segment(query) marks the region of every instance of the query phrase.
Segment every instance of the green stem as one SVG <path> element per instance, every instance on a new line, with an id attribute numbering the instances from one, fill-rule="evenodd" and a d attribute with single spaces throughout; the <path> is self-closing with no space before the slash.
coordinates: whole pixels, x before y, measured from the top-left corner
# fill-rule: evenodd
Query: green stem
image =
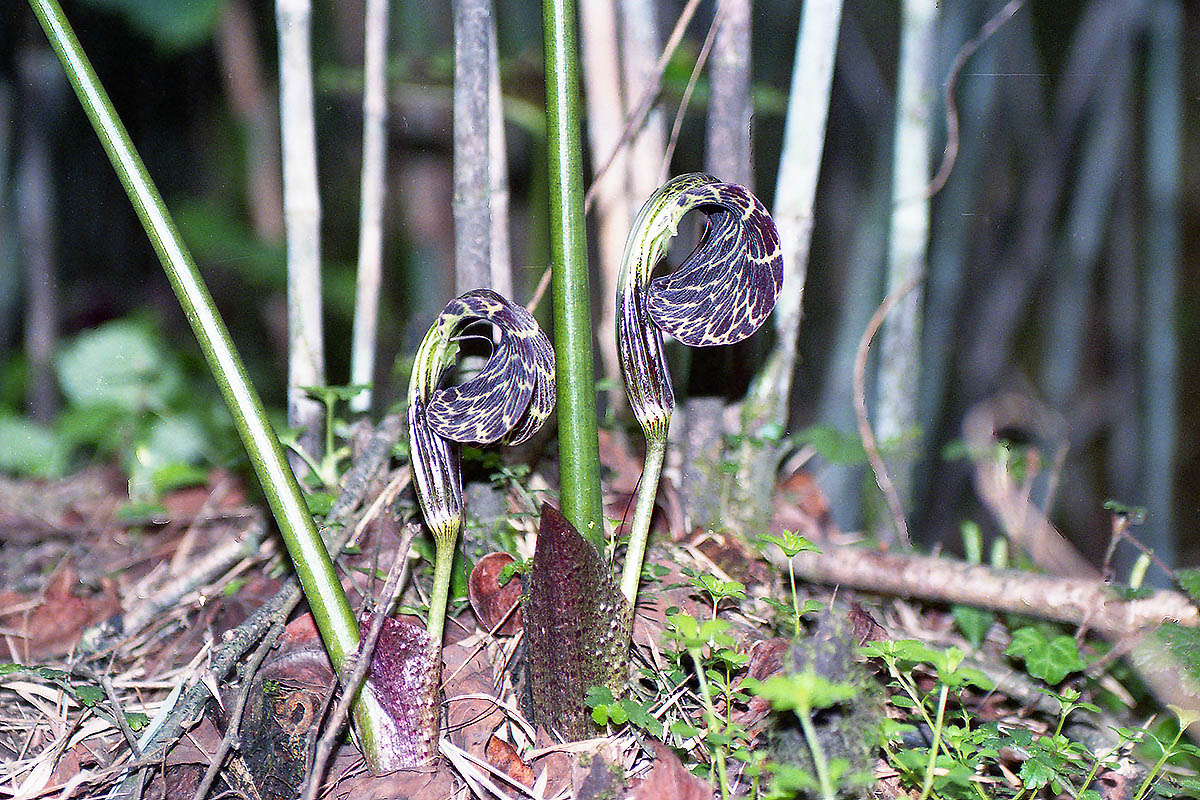
<path id="1" fill-rule="evenodd" d="M 809 746 L 820 785 L 823 800 L 836 800 L 826 758 L 811 719 L 811 709 L 806 705 L 795 709 L 806 740 Z"/>
<path id="2" fill-rule="evenodd" d="M 430 597 L 426 628 L 436 655 L 435 663 L 440 664 L 442 643 L 449 590 L 459 528 L 459 524 L 453 524 L 451 531 L 434 534 L 435 552 L 434 577 Z"/>
<path id="3" fill-rule="evenodd" d="M 1167 761 L 1175 753 L 1175 748 L 1183 734 L 1187 726 L 1181 723 L 1178 731 L 1170 746 L 1162 749 L 1162 753 L 1146 777 L 1136 793 L 1134 800 L 1141 800 L 1145 797 L 1157 776 Z"/>
<path id="4" fill-rule="evenodd" d="M 794 568 L 790 557 L 788 561 L 789 576 L 794 612 L 794 632 L 798 637 L 800 630 L 799 622 L 800 616 L 800 611 L 795 584 Z"/>
<path id="5" fill-rule="evenodd" d="M 335 669 L 340 671 L 344 659 L 357 648 L 361 632 L 299 486 L 225 326 L 190 255 L 179 236 L 169 212 L 56 0 L 30 0 L 30 4 L 58 57 L 117 174 L 159 258 L 196 337 L 256 473 L 292 560 L 318 629 Z"/>
<path id="6" fill-rule="evenodd" d="M 657 489 L 666 451 L 668 422 L 662 426 L 661 432 L 647 433 L 645 461 L 631 526 L 630 537 L 622 577 L 621 590 L 629 604 L 631 615 L 635 604 L 656 496 Z"/>
<path id="7" fill-rule="evenodd" d="M 688 648 L 692 660 L 704 704 L 708 727 L 710 731 L 715 730 L 720 721 L 712 700 L 710 687 L 702 665 L 701 648 Z M 727 769 L 723 745 L 714 745 L 713 750 L 713 759 L 716 765 L 722 800 L 728 800 L 728 790 Z"/>
<path id="8" fill-rule="evenodd" d="M 931 793 L 937 754 L 941 746 L 941 738 L 945 707 L 948 694 L 948 685 L 942 684 L 940 692 L 936 719 L 933 729 L 934 737 L 930 748 L 930 752 L 920 800 L 925 800 Z"/>
<path id="9" fill-rule="evenodd" d="M 602 552 L 605 539 L 598 468 L 599 461 L 592 337 L 583 201 L 575 0 L 543 0 L 545 56 L 550 238 L 555 347 L 557 359 L 556 385 L 559 426 L 561 502 L 564 516 Z"/>

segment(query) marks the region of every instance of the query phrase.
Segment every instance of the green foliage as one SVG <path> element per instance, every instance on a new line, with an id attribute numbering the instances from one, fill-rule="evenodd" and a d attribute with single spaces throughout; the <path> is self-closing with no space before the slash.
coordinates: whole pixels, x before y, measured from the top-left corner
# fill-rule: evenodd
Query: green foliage
<path id="1" fill-rule="evenodd" d="M 1024 627 L 1013 632 L 1012 641 L 1006 649 L 1005 654 L 1024 660 L 1029 674 L 1053 685 L 1060 683 L 1070 673 L 1081 671 L 1086 666 L 1079 653 L 1078 646 L 1073 637 L 1064 634 L 1049 637 L 1038 628 Z"/>
<path id="2" fill-rule="evenodd" d="M 129 495 L 136 501 L 148 501 L 174 489 L 201 484 L 207 479 L 207 467 L 232 448 L 231 419 L 213 400 L 191 390 L 181 355 L 170 350 L 160 332 L 149 323 L 131 318 L 104 323 L 65 342 L 55 362 L 56 376 L 67 405 L 52 426 L 40 426 L 0 409 L 0 470 L 42 478 L 60 477 L 82 457 L 116 457 L 129 478 Z"/>
<path id="3" fill-rule="evenodd" d="M 156 45 L 165 50 L 185 50 L 201 45 L 213 35 L 223 4 L 222 0 L 83 0 L 87 5 L 122 16 L 135 31 L 151 39 Z"/>
<path id="4" fill-rule="evenodd" d="M 67 468 L 70 451 L 69 443 L 54 431 L 23 418 L 7 413 L 0 413 L 0 471 L 15 473 L 43 479 L 59 477 L 64 474 Z"/>
<path id="5" fill-rule="evenodd" d="M 613 724 L 618 726 L 627 723 L 661 740 L 664 735 L 664 725 L 651 714 L 652 704 L 648 702 L 642 703 L 626 696 L 616 701 L 610 688 L 603 686 L 595 686 L 588 689 L 585 699 L 586 705 L 592 709 L 592 719 L 599 725 Z"/>

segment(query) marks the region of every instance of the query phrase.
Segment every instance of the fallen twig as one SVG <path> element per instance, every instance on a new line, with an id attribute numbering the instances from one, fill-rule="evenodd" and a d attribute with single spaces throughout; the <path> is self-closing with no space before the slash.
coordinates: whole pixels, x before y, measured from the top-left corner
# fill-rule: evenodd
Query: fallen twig
<path id="1" fill-rule="evenodd" d="M 1168 621 L 1194 627 L 1200 625 L 1200 611 L 1180 592 L 1160 589 L 1146 597 L 1129 600 L 1120 597 L 1112 586 L 1093 578 L 1055 576 L 965 563 L 956 560 L 911 554 L 883 553 L 872 549 L 821 542 L 822 554 L 802 553 L 792 560 L 796 575 L 812 582 L 840 585 L 874 593 L 962 604 L 1074 624 L 1090 618 L 1092 628 L 1107 636 L 1127 636 Z"/>

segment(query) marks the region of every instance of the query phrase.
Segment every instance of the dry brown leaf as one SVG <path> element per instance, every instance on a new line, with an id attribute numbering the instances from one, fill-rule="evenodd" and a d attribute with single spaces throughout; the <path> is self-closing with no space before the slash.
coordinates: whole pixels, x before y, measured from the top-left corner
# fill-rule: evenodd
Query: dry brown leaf
<path id="1" fill-rule="evenodd" d="M 37 660 L 64 655 L 75 646 L 84 630 L 120 611 L 121 605 L 115 584 L 107 578 L 101 580 L 101 594 L 89 596 L 75 595 L 79 582 L 79 573 L 68 559 L 51 578 L 39 602 L 34 598 L 25 598 L 8 607 L 25 608 L 8 614 L 0 606 L 0 619 L 4 619 L 4 625 L 16 629 L 22 638 L 22 656 L 30 660 Z M 29 608 L 32 601 L 37 604 Z"/>
<path id="2" fill-rule="evenodd" d="M 486 755 L 488 763 L 495 767 L 526 787 L 531 787 L 535 779 L 534 771 L 531 766 L 522 760 L 513 746 L 507 741 L 491 736 L 486 746 Z"/>
<path id="3" fill-rule="evenodd" d="M 664 800 L 668 798 L 675 800 L 712 800 L 713 788 L 709 783 L 694 776 L 686 770 L 677 756 L 666 746 L 651 739 L 649 743 L 656 755 L 655 761 L 649 773 L 634 789 L 630 796 L 631 800 Z"/>
<path id="4" fill-rule="evenodd" d="M 519 606 L 524 586 L 519 575 L 514 575 L 506 585 L 500 586 L 498 580 L 500 572 L 515 560 L 510 554 L 503 552 L 493 552 L 485 555 L 477 562 L 471 572 L 468 584 L 469 601 L 477 619 L 484 630 L 491 631 L 504 620 L 503 625 L 495 632 L 500 635 L 514 635 L 522 628 L 522 613 Z"/>
<path id="5" fill-rule="evenodd" d="M 443 649 L 443 674 L 445 682 L 444 690 L 448 705 L 448 733 L 453 743 L 478 759 L 486 759 L 486 745 L 492 734 L 503 720 L 503 715 L 494 701 L 469 696 L 480 695 L 492 697 L 495 693 L 491 678 L 492 666 L 483 648 L 452 644 Z"/>

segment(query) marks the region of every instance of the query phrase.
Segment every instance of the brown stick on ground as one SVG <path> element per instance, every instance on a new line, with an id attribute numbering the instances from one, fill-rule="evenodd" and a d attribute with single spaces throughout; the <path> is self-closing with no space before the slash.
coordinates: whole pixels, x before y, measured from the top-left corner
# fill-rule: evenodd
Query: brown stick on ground
<path id="1" fill-rule="evenodd" d="M 1087 620 L 1091 628 L 1106 636 L 1125 637 L 1170 620 L 1190 627 L 1200 625 L 1200 613 L 1182 593 L 1162 589 L 1144 598 L 1126 601 L 1107 584 L 1092 578 L 1052 576 L 1013 570 L 1002 570 L 944 558 L 880 552 L 863 548 L 822 543 L 822 554 L 802 553 L 792 561 L 797 576 L 809 581 L 851 587 L 875 593 L 978 606 L 1011 613 L 1020 613 L 1075 625 Z"/>
<path id="2" fill-rule="evenodd" d="M 1200 687 L 1160 637 L 1152 634 L 1164 623 L 1173 622 L 1192 627 L 1200 626 L 1200 611 L 1180 592 L 1161 590 L 1141 599 L 1125 600 L 1109 585 L 1095 578 L 1054 576 L 974 565 L 954 560 L 907 554 L 887 554 L 863 548 L 821 543 L 823 553 L 801 553 L 792 560 L 797 576 L 812 582 L 850 587 L 874 593 L 975 606 L 1013 613 L 1019 613 L 1076 625 L 1085 624 L 1120 648 L 1128 648 L 1127 662 L 1164 706 L 1177 706 L 1185 712 L 1200 714 Z M 1200 742 L 1200 723 L 1193 723 L 1188 733 Z"/>

